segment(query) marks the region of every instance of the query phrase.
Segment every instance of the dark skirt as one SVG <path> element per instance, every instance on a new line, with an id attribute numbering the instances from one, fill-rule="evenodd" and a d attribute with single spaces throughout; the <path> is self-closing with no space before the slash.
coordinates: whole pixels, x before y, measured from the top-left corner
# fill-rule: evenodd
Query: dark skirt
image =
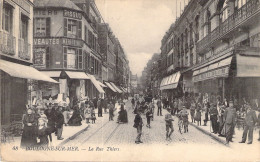
<path id="1" fill-rule="evenodd" d="M 25 126 L 23 130 L 22 136 L 21 139 L 21 148 L 31 147 L 35 146 L 37 142 L 36 137 L 36 128 L 33 126 Z"/>

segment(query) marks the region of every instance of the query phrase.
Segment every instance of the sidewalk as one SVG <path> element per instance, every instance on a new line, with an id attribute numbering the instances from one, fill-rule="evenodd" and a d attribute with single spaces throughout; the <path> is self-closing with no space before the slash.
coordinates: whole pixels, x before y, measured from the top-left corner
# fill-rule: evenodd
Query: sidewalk
<path id="1" fill-rule="evenodd" d="M 197 129 L 210 136 L 221 143 L 225 144 L 226 142 L 226 138 L 224 137 L 218 136 L 218 134 L 216 134 L 212 133 L 211 121 L 209 120 L 207 123 L 207 126 L 203 126 L 205 117 L 205 112 L 202 112 L 201 121 L 201 126 L 198 126 L 197 123 L 191 123 L 191 116 L 189 111 L 189 119 L 190 125 L 191 125 L 197 128 Z M 238 146 L 238 147 L 246 145 L 250 146 L 253 145 L 253 147 L 258 147 L 259 145 L 259 140 L 258 142 L 259 133 L 258 135 L 259 129 L 254 129 L 253 136 L 253 144 L 250 145 L 246 144 L 247 142 L 243 144 L 238 143 L 242 140 L 243 128 L 237 128 L 236 126 L 235 131 L 235 132 L 233 136 L 233 142 L 230 142 L 229 145 L 230 147 L 234 147 Z M 210 117 L 208 118 L 210 119 Z"/>

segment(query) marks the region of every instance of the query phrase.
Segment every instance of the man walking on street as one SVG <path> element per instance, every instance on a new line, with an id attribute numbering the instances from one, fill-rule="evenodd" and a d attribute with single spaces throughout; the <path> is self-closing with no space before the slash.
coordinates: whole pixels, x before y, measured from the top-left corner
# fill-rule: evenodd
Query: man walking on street
<path id="1" fill-rule="evenodd" d="M 160 116 L 158 115 L 162 116 L 162 105 L 161 100 L 162 99 L 158 98 L 157 105 L 158 109 L 157 116 Z"/>
<path id="2" fill-rule="evenodd" d="M 248 105 L 247 108 L 247 112 L 245 118 L 245 125 L 246 123 L 244 130 L 242 138 L 242 141 L 238 143 L 245 143 L 245 142 L 247 138 L 247 133 L 248 135 L 248 143 L 246 144 L 252 144 L 253 140 L 253 131 L 255 124 L 257 121 L 256 112 L 252 109 L 250 105 Z"/>
<path id="3" fill-rule="evenodd" d="M 99 98 L 97 102 L 98 113 L 98 117 L 102 117 L 102 108 L 101 99 Z"/>
<path id="4" fill-rule="evenodd" d="M 223 116 L 224 127 L 225 132 L 221 134 L 225 134 L 226 138 L 226 144 L 229 144 L 230 141 L 233 142 L 232 140 L 233 132 L 234 134 L 234 129 L 236 121 L 236 113 L 232 103 L 230 103 L 230 107 L 226 108 L 226 109 Z"/>
<path id="5" fill-rule="evenodd" d="M 134 128 L 138 129 L 137 130 L 137 136 L 135 142 L 136 144 L 143 143 L 141 140 L 142 131 L 143 123 L 140 113 L 140 112 L 139 108 L 136 112 L 136 115 L 134 121 Z"/>
<path id="6" fill-rule="evenodd" d="M 171 134 L 172 134 L 174 130 L 173 127 L 173 123 L 171 123 L 175 120 L 172 118 L 171 112 L 170 114 L 171 110 L 170 108 L 167 108 L 168 113 L 165 115 L 166 129 L 166 140 L 171 141 L 172 139 L 171 138 Z"/>

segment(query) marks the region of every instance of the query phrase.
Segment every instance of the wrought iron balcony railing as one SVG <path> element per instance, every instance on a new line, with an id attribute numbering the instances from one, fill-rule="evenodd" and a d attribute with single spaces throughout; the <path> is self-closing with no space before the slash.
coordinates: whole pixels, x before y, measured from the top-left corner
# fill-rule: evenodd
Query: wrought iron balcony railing
<path id="1" fill-rule="evenodd" d="M 16 38 L 10 34 L 3 31 L 0 31 L 0 51 L 4 53 L 5 54 L 11 55 L 15 55 L 16 47 Z"/>
<path id="2" fill-rule="evenodd" d="M 197 52 L 200 53 L 205 49 L 208 48 L 211 43 L 217 40 L 222 37 L 226 34 L 231 31 L 236 27 L 242 22 L 247 19 L 248 19 L 255 13 L 260 10 L 260 4 L 259 0 L 249 0 L 248 2 L 236 11 L 223 22 L 210 33 L 197 43 L 196 48 Z"/>
<path id="3" fill-rule="evenodd" d="M 31 58 L 31 44 L 30 44 L 26 41 L 23 40 L 25 39 L 19 39 L 18 46 L 18 54 L 19 58 L 27 60 L 30 60 Z"/>

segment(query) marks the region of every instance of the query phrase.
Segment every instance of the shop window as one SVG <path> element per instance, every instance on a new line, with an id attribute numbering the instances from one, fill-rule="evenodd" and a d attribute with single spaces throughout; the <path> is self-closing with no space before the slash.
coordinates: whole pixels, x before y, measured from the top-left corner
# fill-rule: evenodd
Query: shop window
<path id="1" fill-rule="evenodd" d="M 11 33 L 12 31 L 12 24 L 13 14 L 12 7 L 6 4 L 3 6 L 2 17 L 2 29 L 7 32 Z"/>
<path id="2" fill-rule="evenodd" d="M 34 32 L 35 36 L 50 36 L 50 18 L 35 18 L 34 21 Z"/>

